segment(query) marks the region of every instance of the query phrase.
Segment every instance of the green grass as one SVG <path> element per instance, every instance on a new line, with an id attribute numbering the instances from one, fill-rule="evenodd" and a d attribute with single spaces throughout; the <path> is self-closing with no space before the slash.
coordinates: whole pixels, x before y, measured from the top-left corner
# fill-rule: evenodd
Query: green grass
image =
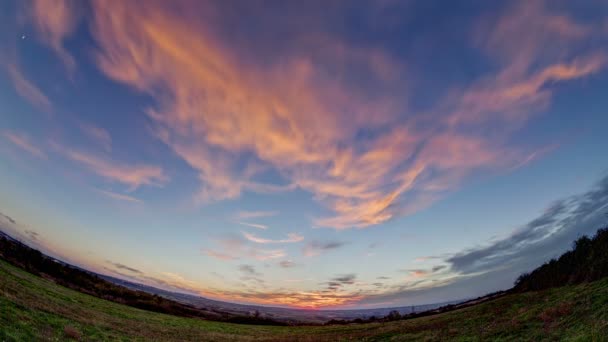
<path id="1" fill-rule="evenodd" d="M 520 340 L 538 341 L 543 340 L 608 341 L 608 278 L 593 283 L 522 294 L 510 295 L 474 306 L 438 315 L 396 322 L 340 326 L 288 327 L 239 325 L 178 317 L 145 311 L 100 299 L 59 286 L 47 280 L 28 273 L 0 260 L 0 341 L 62 341 L 71 339 L 124 341 L 128 340 L 155 341 L 345 341 L 355 340 L 374 341 L 397 341 L 454 340 L 466 341 L 499 340 L 507 341 Z"/>

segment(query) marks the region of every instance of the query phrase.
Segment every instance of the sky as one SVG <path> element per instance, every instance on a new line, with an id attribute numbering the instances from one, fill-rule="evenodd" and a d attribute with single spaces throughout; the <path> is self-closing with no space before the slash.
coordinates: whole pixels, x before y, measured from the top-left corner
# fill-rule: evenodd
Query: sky
<path id="1" fill-rule="evenodd" d="M 566 251 L 576 237 L 594 232 L 608 221 L 608 133 L 608 3 L 600 0 L 556 1 L 270 1 L 125 1 L 0 1 L 0 229 L 47 253 L 90 270 L 166 289 L 232 302 L 314 309 L 393 307 L 469 298 L 510 287 L 517 276 Z"/>

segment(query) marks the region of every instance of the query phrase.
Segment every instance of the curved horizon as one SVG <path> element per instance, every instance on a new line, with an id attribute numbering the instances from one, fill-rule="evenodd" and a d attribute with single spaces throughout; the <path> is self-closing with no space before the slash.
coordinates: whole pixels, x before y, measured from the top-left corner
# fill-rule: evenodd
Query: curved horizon
<path id="1" fill-rule="evenodd" d="M 440 303 L 475 297 L 511 287 L 518 276 L 563 253 L 578 236 L 592 233 L 606 222 L 608 199 L 608 160 L 606 156 L 608 117 L 608 4 L 594 0 L 573 3 L 542 1 L 475 2 L 413 1 L 145 1 L 113 2 L 105 1 L 36 0 L 3 2 L 0 20 L 0 230 L 49 255 L 91 271 L 158 288 L 233 303 L 308 309 L 367 309 Z"/>

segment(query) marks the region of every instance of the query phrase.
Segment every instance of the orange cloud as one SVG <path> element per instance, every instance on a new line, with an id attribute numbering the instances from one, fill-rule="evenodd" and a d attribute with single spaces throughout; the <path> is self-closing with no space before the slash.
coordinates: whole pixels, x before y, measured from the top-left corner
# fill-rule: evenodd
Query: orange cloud
<path id="1" fill-rule="evenodd" d="M 96 57 L 99 68 L 109 77 L 155 97 L 158 101 L 146 112 L 155 122 L 156 135 L 197 172 L 202 187 L 195 198 L 201 203 L 237 198 L 245 191 L 266 192 L 287 191 L 297 188 L 313 193 L 314 198 L 331 210 L 331 215 L 314 220 L 316 225 L 339 229 L 368 227 L 423 208 L 458 186 L 463 179 L 475 170 L 510 166 L 519 163 L 519 154 L 488 138 L 460 131 L 461 124 L 501 119 L 517 122 L 551 99 L 545 85 L 553 81 L 578 78 L 595 72 L 605 63 L 600 55 L 547 64 L 540 58 L 546 56 L 540 40 L 557 37 L 549 41 L 574 42 L 589 31 L 566 17 L 546 14 L 541 5 L 518 8 L 505 16 L 487 36 L 478 38 L 480 45 L 501 62 L 501 70 L 488 75 L 437 111 L 448 117 L 443 124 L 430 116 L 436 127 L 420 129 L 429 117 L 412 115 L 404 117 L 406 83 L 403 74 L 404 66 L 381 49 L 354 47 L 328 34 L 318 33 L 294 39 L 296 45 L 271 63 L 262 63 L 237 51 L 208 28 L 205 21 L 188 14 L 182 3 L 173 3 L 169 11 L 167 3 L 150 1 L 144 7 L 135 2 L 93 1 L 91 30 L 99 46 Z M 268 167 L 278 171 L 285 180 L 285 185 L 259 183 L 254 179 Z M 537 18 L 534 34 L 519 34 L 519 24 L 527 24 Z M 520 11 L 530 14 L 524 23 L 517 19 Z M 366 82 L 347 82 L 352 75 L 360 76 Z M 522 47 L 510 48 L 521 36 L 524 40 Z M 530 68 L 538 64 L 547 66 L 538 71 Z M 194 7 L 208 5 L 189 3 Z M 324 70 L 336 70 L 334 75 Z"/>
<path id="2" fill-rule="evenodd" d="M 216 289 L 203 291 L 202 294 L 220 299 L 234 301 L 242 301 L 251 303 L 288 306 L 296 308 L 309 309 L 315 309 L 325 307 L 335 307 L 355 303 L 364 298 L 364 296 L 359 294 L 341 293 L 327 293 L 323 291 L 276 291 L 278 292 L 251 291 L 247 292 L 241 291 L 217 290 Z"/>
<path id="3" fill-rule="evenodd" d="M 32 144 L 29 138 L 24 134 L 5 131 L 1 134 L 4 138 L 16 146 L 22 149 L 39 158 L 43 159 L 47 159 L 47 155 L 40 149 Z"/>

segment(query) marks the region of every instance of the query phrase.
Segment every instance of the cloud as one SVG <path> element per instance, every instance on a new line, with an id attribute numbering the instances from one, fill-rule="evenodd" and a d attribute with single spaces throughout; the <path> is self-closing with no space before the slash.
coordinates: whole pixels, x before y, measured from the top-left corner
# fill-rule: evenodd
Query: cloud
<path id="1" fill-rule="evenodd" d="M 431 272 L 437 272 L 447 268 L 447 266 L 445 265 L 440 265 L 432 267 Z"/>
<path id="2" fill-rule="evenodd" d="M 34 242 L 39 242 L 39 239 L 40 235 L 38 232 L 30 230 L 25 230 L 24 233 L 28 240 Z"/>
<path id="3" fill-rule="evenodd" d="M 124 201 L 139 203 L 143 203 L 140 199 L 127 195 L 122 194 L 109 191 L 97 189 L 94 189 L 98 192 L 108 197 L 119 200 Z"/>
<path id="4" fill-rule="evenodd" d="M 256 218 L 270 217 L 278 215 L 280 213 L 277 211 L 239 211 L 234 215 L 236 219 L 241 220 L 247 219 Z"/>
<path id="5" fill-rule="evenodd" d="M 260 276 L 261 274 L 256 271 L 254 266 L 250 265 L 242 264 L 244 265 L 239 265 L 238 270 L 248 275 L 255 276 Z"/>
<path id="6" fill-rule="evenodd" d="M 128 271 L 128 272 L 136 274 L 143 274 L 143 272 L 137 269 L 130 267 L 127 266 L 120 263 L 113 262 L 109 261 L 107 261 L 105 262 L 117 269 L 120 270 Z"/>
<path id="7" fill-rule="evenodd" d="M 170 179 L 165 175 L 162 168 L 158 166 L 148 165 L 143 164 L 135 165 L 120 164 L 101 158 L 89 153 L 86 153 L 56 144 L 54 144 L 55 149 L 64 156 L 86 167 L 94 173 L 110 181 L 121 183 L 129 187 L 129 191 L 133 191 L 143 185 L 161 186 Z"/>
<path id="8" fill-rule="evenodd" d="M 398 285 L 382 293 L 372 294 L 361 300 L 358 304 L 372 303 L 376 301 L 392 300 L 396 303 L 415 303 L 420 304 L 428 302 L 429 298 L 440 301 L 468 298 L 510 287 L 518 276 L 539 266 L 551 258 L 558 256 L 567 250 L 578 237 L 592 234 L 598 229 L 606 225 L 605 214 L 608 210 L 608 176 L 605 176 L 591 189 L 585 193 L 556 201 L 540 215 L 506 237 L 489 241 L 486 245 L 470 248 L 451 255 L 432 258 L 442 260 L 445 265 L 438 265 L 429 270 L 419 270 L 426 273 L 436 272 L 424 279 L 422 283 L 412 282 Z"/>
<path id="9" fill-rule="evenodd" d="M 547 8 L 546 1 L 517 1 L 510 3 L 506 11 L 496 18 L 490 18 L 476 29 L 475 42 L 491 59 L 498 69 L 495 74 L 481 79 L 461 94 L 456 105 L 457 110 L 447 119 L 453 124 L 468 125 L 497 120 L 508 123 L 521 123 L 548 106 L 552 97 L 551 85 L 556 82 L 576 79 L 596 73 L 606 65 L 606 55 L 599 49 L 591 50 L 583 48 L 587 39 L 595 30 L 586 24 L 578 23 L 565 13 L 556 12 Z"/>
<path id="10" fill-rule="evenodd" d="M 584 194 L 557 201 L 546 209 L 544 213 L 507 237 L 494 241 L 486 246 L 474 248 L 456 254 L 446 259 L 452 271 L 463 274 L 467 274 L 492 271 L 501 268 L 508 268 L 516 266 L 521 272 L 545 260 L 549 256 L 559 253 L 581 234 L 589 234 L 600 228 L 605 222 L 604 214 L 608 211 L 608 177 L 605 177 L 591 190 Z M 523 270 L 522 265 L 528 265 Z"/>
<path id="11" fill-rule="evenodd" d="M 274 240 L 261 238 L 251 233 L 246 232 L 242 232 L 243 236 L 249 241 L 256 243 L 263 244 L 289 243 L 293 243 L 300 242 L 304 240 L 303 236 L 297 233 L 288 233 L 287 237 L 286 239 Z"/>
<path id="12" fill-rule="evenodd" d="M 249 256 L 255 259 L 260 261 L 264 261 L 272 259 L 282 258 L 286 256 L 287 256 L 285 250 L 281 249 L 268 250 L 258 249 L 250 249 L 247 254 Z"/>
<path id="13" fill-rule="evenodd" d="M 356 280 L 356 275 L 354 274 L 347 274 L 332 278 L 332 281 L 338 282 L 342 284 L 354 284 L 355 278 Z"/>
<path id="14" fill-rule="evenodd" d="M 14 225 L 16 224 L 16 221 L 11 217 L 5 214 L 0 212 L 0 217 L 4 218 L 6 220 L 10 223 Z"/>
<path id="15" fill-rule="evenodd" d="M 16 146 L 28 152 L 34 156 L 43 159 L 47 159 L 47 155 L 40 149 L 31 143 L 30 139 L 26 135 L 22 133 L 18 133 L 14 132 L 5 131 L 1 134 L 4 138 Z"/>
<path id="16" fill-rule="evenodd" d="M 225 261 L 238 259 L 240 257 L 232 255 L 229 254 L 207 249 L 203 251 L 206 255 L 217 259 Z"/>
<path id="17" fill-rule="evenodd" d="M 282 268 L 292 268 L 296 266 L 296 265 L 297 264 L 290 260 L 284 260 L 279 262 L 279 266 Z"/>
<path id="18" fill-rule="evenodd" d="M 315 240 L 306 244 L 302 250 L 303 255 L 309 257 L 316 256 L 329 251 L 342 247 L 346 243 L 337 241 L 327 241 L 323 242 Z"/>
<path id="19" fill-rule="evenodd" d="M 238 224 L 250 227 L 259 229 L 264 230 L 268 229 L 268 226 L 261 224 L 254 223 L 242 222 L 237 222 Z"/>
<path id="20" fill-rule="evenodd" d="M 33 83 L 26 78 L 16 64 L 8 64 L 6 67 L 8 73 L 18 94 L 25 99 L 36 108 L 46 113 L 50 113 L 52 111 L 53 105 L 47 96 Z"/>
<path id="21" fill-rule="evenodd" d="M 75 66 L 74 59 L 64 46 L 64 41 L 73 31 L 77 25 L 78 13 L 75 6 L 78 2 L 67 0 L 35 0 L 31 3 L 30 14 L 38 34 L 43 42 L 49 46 L 57 54 L 69 71 L 73 70 Z"/>
<path id="22" fill-rule="evenodd" d="M 80 126 L 84 134 L 92 140 L 101 146 L 106 152 L 110 152 L 112 148 L 112 139 L 108 131 L 103 128 L 87 123 L 81 123 Z"/>
<path id="23" fill-rule="evenodd" d="M 291 41 L 297 45 L 281 50 L 281 62 L 257 63 L 255 58 L 247 58 L 213 33 L 201 18 L 195 18 L 178 3 L 169 11 L 164 3 L 149 3 L 144 10 L 128 2 L 94 2 L 92 30 L 99 46 L 97 61 L 99 67 L 107 76 L 152 96 L 159 101 L 147 112 L 156 125 L 157 136 L 198 172 L 201 188 L 197 196 L 198 201 L 205 202 L 237 198 L 245 191 L 304 189 L 332 211 L 333 215 L 315 220 L 315 225 L 340 229 L 367 227 L 384 222 L 396 216 L 412 213 L 431 204 L 447 191 L 454 190 L 466 176 L 474 171 L 497 167 L 506 168 L 518 162 L 518 155 L 481 137 L 443 127 L 427 130 L 419 130 L 415 114 L 405 121 L 402 113 L 406 96 L 404 78 L 396 77 L 404 67 L 385 51 L 371 47 L 351 46 L 338 37 L 319 31 L 313 38 L 297 32 Z M 278 171 L 286 181 L 286 185 L 258 183 L 254 180 L 264 168 L 242 166 L 259 165 Z M 528 79 L 538 87 L 556 78 L 557 71 L 538 74 Z M 591 70 L 581 65 L 573 75 L 587 74 Z M 466 99 L 455 103 L 462 108 L 470 105 Z M 347 82 L 348 77 L 359 77 L 363 82 Z M 326 73 L 327 69 L 336 70 L 336 78 Z M 357 139 L 364 131 L 368 139 Z"/>
<path id="24" fill-rule="evenodd" d="M 363 295 L 356 293 L 347 293 L 327 292 L 327 290 L 301 291 L 278 290 L 276 291 L 265 291 L 253 289 L 242 291 L 236 291 L 223 289 L 206 290 L 207 294 L 219 299 L 234 301 L 254 302 L 253 303 L 278 306 L 287 306 L 301 308 L 337 307 L 355 303 L 362 299 Z"/>
<path id="25" fill-rule="evenodd" d="M 237 236 L 231 236 L 215 240 L 219 246 L 219 249 L 207 249 L 203 250 L 203 253 L 219 260 L 227 261 L 241 259 L 254 259 L 260 261 L 267 261 L 267 260 L 283 258 L 287 255 L 284 249 L 261 249 L 248 246 L 245 240 Z"/>
<path id="26" fill-rule="evenodd" d="M 331 279 L 327 282 L 323 284 L 327 284 L 327 290 L 332 291 L 337 291 L 343 287 L 345 285 L 351 285 L 355 283 L 356 275 L 354 274 L 347 274 L 339 276 L 338 276 Z"/>

